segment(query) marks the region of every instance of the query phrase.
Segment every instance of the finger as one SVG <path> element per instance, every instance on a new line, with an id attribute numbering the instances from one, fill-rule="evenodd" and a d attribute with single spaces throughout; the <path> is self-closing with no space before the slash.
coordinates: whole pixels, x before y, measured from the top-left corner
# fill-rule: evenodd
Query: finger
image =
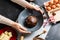
<path id="1" fill-rule="evenodd" d="M 44 13 L 40 8 L 40 12 L 43 14 Z"/>
<path id="2" fill-rule="evenodd" d="M 41 12 L 43 15 L 43 12 L 40 7 L 41 6 L 36 5 L 37 11 Z"/>
<path id="3" fill-rule="evenodd" d="M 20 24 L 19 24 L 21 29 L 26 31 L 27 29 Z"/>
<path id="4" fill-rule="evenodd" d="M 27 31 L 27 29 L 23 27 L 20 27 L 21 30 L 26 31 Z"/>
<path id="5" fill-rule="evenodd" d="M 32 33 L 30 32 L 19 29 L 19 32 L 24 33 Z"/>
<path id="6" fill-rule="evenodd" d="M 49 4 L 49 2 L 45 2 L 44 5 L 44 6 L 48 6 Z"/>

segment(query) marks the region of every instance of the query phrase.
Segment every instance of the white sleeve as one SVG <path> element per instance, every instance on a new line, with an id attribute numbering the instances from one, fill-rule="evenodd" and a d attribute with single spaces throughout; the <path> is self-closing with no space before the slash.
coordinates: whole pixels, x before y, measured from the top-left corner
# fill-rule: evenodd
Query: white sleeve
<path id="1" fill-rule="evenodd" d="M 0 23 L 5 24 L 11 26 L 13 26 L 11 25 L 15 22 L 1 15 L 0 16 Z"/>
<path id="2" fill-rule="evenodd" d="M 11 1 L 20 5 L 25 8 L 35 9 L 34 8 L 34 6 L 27 2 L 28 1 L 22 0 L 11 0 Z"/>

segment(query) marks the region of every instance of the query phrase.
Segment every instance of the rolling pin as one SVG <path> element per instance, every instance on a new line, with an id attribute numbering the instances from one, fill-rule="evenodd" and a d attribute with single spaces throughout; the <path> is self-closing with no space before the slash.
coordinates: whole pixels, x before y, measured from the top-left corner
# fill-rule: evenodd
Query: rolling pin
<path id="1" fill-rule="evenodd" d="M 24 40 L 24 35 L 21 35 L 20 38 L 20 40 Z"/>

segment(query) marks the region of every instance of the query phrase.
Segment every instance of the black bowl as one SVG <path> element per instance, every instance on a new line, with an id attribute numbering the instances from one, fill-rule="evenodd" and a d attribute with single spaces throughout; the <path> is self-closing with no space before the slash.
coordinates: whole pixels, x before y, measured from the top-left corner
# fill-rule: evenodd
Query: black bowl
<path id="1" fill-rule="evenodd" d="M 34 32 L 35 31 L 39 29 L 40 29 L 41 25 L 42 27 L 43 21 L 43 15 L 41 13 L 34 10 L 31 12 L 30 13 L 28 9 L 24 9 L 26 10 L 22 11 L 18 17 L 18 20 L 17 18 L 18 23 L 19 23 L 24 26 L 24 27 L 28 29 L 28 31 Z M 35 27 L 31 28 L 29 28 L 24 25 L 25 19 L 29 16 L 31 16 L 29 15 L 36 16 L 38 20 L 38 21 Z"/>

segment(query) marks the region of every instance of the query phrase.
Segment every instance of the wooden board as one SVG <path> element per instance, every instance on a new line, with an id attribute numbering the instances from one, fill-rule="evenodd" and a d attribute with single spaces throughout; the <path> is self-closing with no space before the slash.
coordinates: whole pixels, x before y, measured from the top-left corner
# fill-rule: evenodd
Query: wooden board
<path id="1" fill-rule="evenodd" d="M 47 6 L 46 7 L 47 3 L 51 2 L 49 1 L 44 3 L 45 8 L 48 13 L 49 18 L 50 17 L 53 16 L 54 17 L 54 21 L 55 23 L 60 21 L 60 2 L 56 3 L 50 4 Z M 58 5 L 58 6 L 57 7 L 57 5 Z"/>

